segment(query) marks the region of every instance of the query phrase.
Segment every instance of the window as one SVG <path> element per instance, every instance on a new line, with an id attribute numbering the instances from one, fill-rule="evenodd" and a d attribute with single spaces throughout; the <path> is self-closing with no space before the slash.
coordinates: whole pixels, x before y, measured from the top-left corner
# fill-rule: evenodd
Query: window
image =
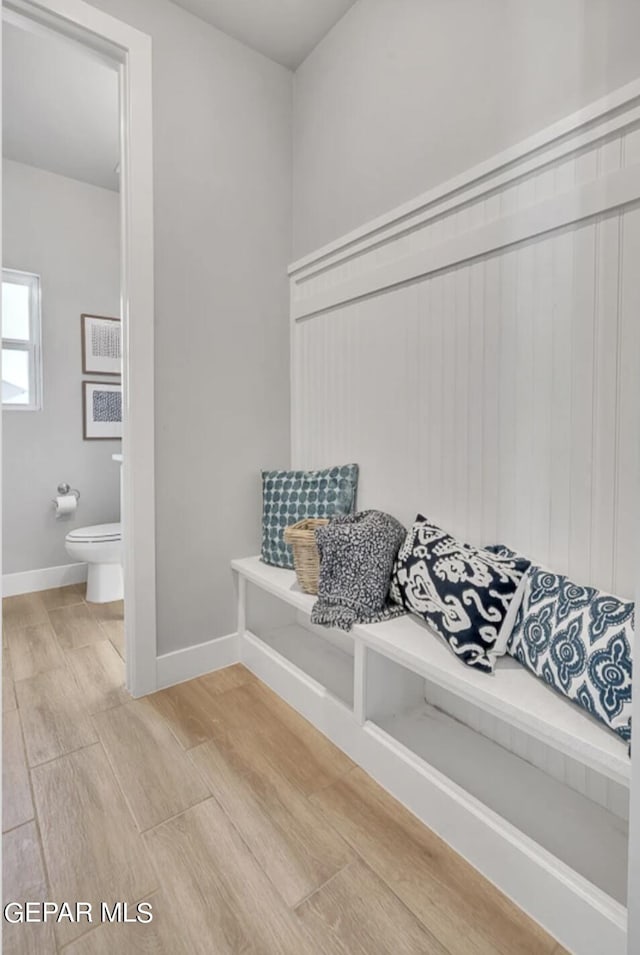
<path id="1" fill-rule="evenodd" d="M 4 409 L 23 410 L 38 410 L 41 406 L 41 333 L 40 310 L 40 279 L 36 274 L 3 269 L 2 274 L 2 404 Z"/>

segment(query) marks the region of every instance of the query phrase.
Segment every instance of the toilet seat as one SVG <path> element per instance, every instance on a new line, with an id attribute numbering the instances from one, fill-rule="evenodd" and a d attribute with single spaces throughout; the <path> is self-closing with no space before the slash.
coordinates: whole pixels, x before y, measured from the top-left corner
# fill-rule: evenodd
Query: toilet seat
<path id="1" fill-rule="evenodd" d="M 121 523 L 117 523 L 103 524 L 80 528 L 76 528 L 66 535 L 66 541 L 70 543 L 98 543 L 117 542 L 121 541 Z"/>

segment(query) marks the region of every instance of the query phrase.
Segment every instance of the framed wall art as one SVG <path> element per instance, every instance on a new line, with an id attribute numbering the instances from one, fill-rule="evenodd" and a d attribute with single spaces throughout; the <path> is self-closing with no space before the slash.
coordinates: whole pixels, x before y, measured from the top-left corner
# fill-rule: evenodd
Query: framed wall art
<path id="1" fill-rule="evenodd" d="M 81 318 L 82 358 L 82 370 L 84 374 L 94 374 L 114 376 L 120 376 L 122 363 L 121 319 L 82 313 Z"/>
<path id="2" fill-rule="evenodd" d="M 99 440 L 120 439 L 122 435 L 122 388 L 121 384 L 92 381 L 82 381 L 83 397 L 83 439 L 88 440 Z"/>

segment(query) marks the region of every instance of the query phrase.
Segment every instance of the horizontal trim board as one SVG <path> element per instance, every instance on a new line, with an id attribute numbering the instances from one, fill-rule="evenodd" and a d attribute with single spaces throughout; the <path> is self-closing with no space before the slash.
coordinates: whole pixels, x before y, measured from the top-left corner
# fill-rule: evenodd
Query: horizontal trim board
<path id="1" fill-rule="evenodd" d="M 363 238 L 342 248 L 334 254 L 317 258 L 312 264 L 294 274 L 293 279 L 296 287 L 301 287 L 317 276 L 355 258 L 376 250 L 424 228 L 436 220 L 462 210 L 480 199 L 498 194 L 506 188 L 517 184 L 533 174 L 542 172 L 564 160 L 627 130 L 638 127 L 640 123 L 640 106 L 636 106 L 632 111 L 616 116 L 605 124 L 590 128 L 576 139 L 564 139 L 557 145 L 541 156 L 536 154 L 519 165 L 502 170 L 498 169 L 494 175 L 456 191 L 422 208 L 409 217 L 402 217 L 386 228 L 369 233 Z"/>
<path id="2" fill-rule="evenodd" d="M 54 588 L 68 586 L 86 581 L 87 577 L 87 563 L 69 563 L 69 564 L 2 575 L 2 596 L 6 597 L 36 592 Z"/>
<path id="3" fill-rule="evenodd" d="M 521 163 L 522 167 L 514 170 L 513 179 L 525 174 L 524 160 L 532 156 L 531 168 L 538 168 L 563 156 L 562 143 L 572 137 L 567 153 L 571 153 L 617 130 L 621 130 L 637 121 L 637 101 L 640 97 L 640 79 L 626 85 L 552 125 L 457 176 L 431 189 L 412 200 L 352 231 L 291 264 L 288 271 L 291 276 L 327 260 L 342 253 L 352 254 L 356 245 L 362 240 L 379 234 L 399 224 L 411 230 L 416 223 L 407 221 L 426 209 L 454 194 L 467 189 L 482 180 L 487 180 L 509 167 Z M 556 156 L 539 154 L 551 147 L 558 142 L 562 148 Z M 495 183 L 487 183 L 486 192 L 501 184 L 496 177 Z"/>
<path id="4" fill-rule="evenodd" d="M 437 246 L 408 255 L 297 302 L 293 300 L 291 312 L 293 320 L 297 321 L 345 304 L 481 257 L 573 224 L 613 211 L 640 200 L 640 164 L 635 164 L 591 182 L 462 234 Z"/>
<path id="5" fill-rule="evenodd" d="M 240 662 L 238 634 L 234 633 L 205 642 L 157 656 L 156 667 L 157 690 L 190 680 L 208 673 Z"/>

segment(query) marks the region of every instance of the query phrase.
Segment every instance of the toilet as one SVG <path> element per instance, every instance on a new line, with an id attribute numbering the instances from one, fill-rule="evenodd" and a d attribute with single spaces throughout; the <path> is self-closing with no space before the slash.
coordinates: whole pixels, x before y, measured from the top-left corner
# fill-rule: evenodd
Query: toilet
<path id="1" fill-rule="evenodd" d="M 124 593 L 122 537 L 121 522 L 116 522 L 73 529 L 66 535 L 65 542 L 66 551 L 74 561 L 86 563 L 88 569 L 87 580 L 86 601 L 94 603 L 105 603 L 123 599 Z M 120 467 L 120 500 L 122 506 L 123 490 L 123 455 L 118 453 L 112 454 L 112 458 Z"/>
<path id="2" fill-rule="evenodd" d="M 66 551 L 74 561 L 87 563 L 88 570 L 86 600 L 95 603 L 104 603 L 123 599 L 122 540 L 120 522 L 73 529 L 65 538 Z"/>

